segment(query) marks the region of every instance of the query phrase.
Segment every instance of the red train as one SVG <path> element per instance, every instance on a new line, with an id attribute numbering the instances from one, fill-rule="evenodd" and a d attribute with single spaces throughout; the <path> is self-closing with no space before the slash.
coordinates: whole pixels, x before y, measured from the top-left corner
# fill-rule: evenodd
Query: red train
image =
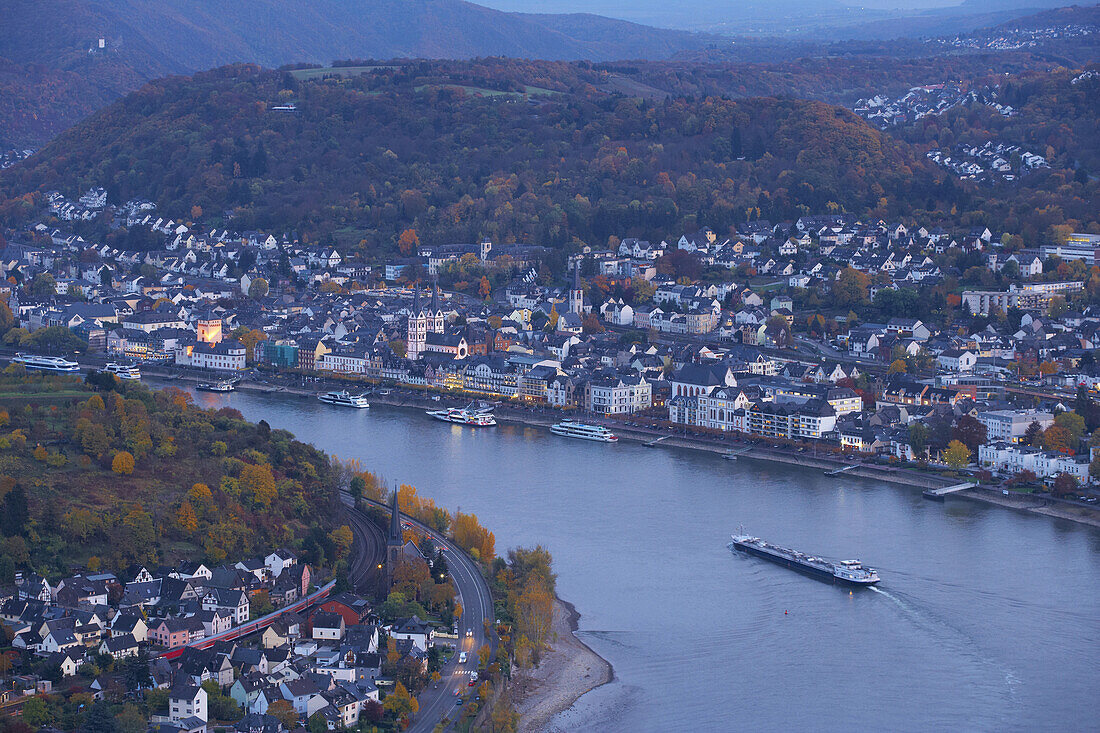
<path id="1" fill-rule="evenodd" d="M 281 609 L 223 632 L 165 652 L 157 656 L 170 660 L 180 656 L 186 648 L 206 649 L 223 640 L 233 640 L 253 634 L 264 629 L 285 613 L 301 611 L 317 603 L 330 595 L 335 585 L 335 580 L 327 584 L 313 593 Z"/>

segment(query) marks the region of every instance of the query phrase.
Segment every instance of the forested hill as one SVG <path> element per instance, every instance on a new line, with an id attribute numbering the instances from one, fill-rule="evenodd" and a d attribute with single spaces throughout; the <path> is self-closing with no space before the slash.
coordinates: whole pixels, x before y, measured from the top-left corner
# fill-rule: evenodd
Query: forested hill
<path id="1" fill-rule="evenodd" d="M 241 65 L 153 82 L 63 134 L 36 157 L 0 175 L 0 192 L 7 198 L 54 188 L 73 193 L 92 185 L 106 185 L 111 202 L 138 196 L 153 198 L 168 215 L 186 216 L 197 205 L 200 221 L 221 226 L 223 211 L 234 211 L 234 228 L 294 229 L 317 241 L 338 240 L 376 250 L 392 247 L 398 232 L 413 225 L 424 241 L 472 241 L 479 236 L 560 246 L 574 239 L 601 245 L 611 234 L 660 238 L 705 224 L 723 233 L 756 208 L 764 218 L 781 219 L 837 208 L 865 215 L 891 217 L 933 207 L 950 209 L 958 191 L 905 144 L 875 130 L 847 111 L 821 102 L 773 99 L 673 98 L 656 102 L 598 92 L 607 75 L 579 64 L 494 60 L 479 62 L 437 62 L 382 69 L 354 78 L 302 81 L 294 74 Z M 20 208 L 9 203 L 1 212 L 10 217 Z M 273 109 L 294 104 L 295 112 Z"/>
<path id="2" fill-rule="evenodd" d="M 263 423 L 247 424 L 235 409 L 205 410 L 194 407 L 189 394 L 173 388 L 157 392 L 137 383 L 124 383 L 105 372 L 89 376 L 86 384 L 76 376 L 28 373 L 14 364 L 0 372 L 0 581 L 9 582 L 12 568 L 55 577 L 79 567 L 120 571 L 132 563 L 155 564 L 201 559 L 213 564 L 242 559 L 285 546 L 302 553 L 322 576 L 347 549 L 338 550 L 331 531 L 339 514 L 337 468 L 323 452 Z"/>
<path id="3" fill-rule="evenodd" d="M 466 58 L 485 56 L 555 59 L 665 59 L 683 51 L 702 48 L 707 39 L 696 34 L 650 27 L 592 15 L 541 15 L 506 13 L 459 0 L 6 0 L 0 4 L 0 147 L 39 145 L 90 113 L 150 80 L 170 74 L 188 74 L 235 62 L 251 62 L 273 67 L 292 62 L 328 63 L 339 58 Z"/>

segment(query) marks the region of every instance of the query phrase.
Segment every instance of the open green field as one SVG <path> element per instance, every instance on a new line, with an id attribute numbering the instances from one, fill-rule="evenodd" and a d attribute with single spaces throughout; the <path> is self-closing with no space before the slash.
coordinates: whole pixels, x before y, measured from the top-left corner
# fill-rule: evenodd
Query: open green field
<path id="1" fill-rule="evenodd" d="M 452 84 L 444 84 L 442 85 L 423 85 L 415 87 L 415 91 L 421 92 L 430 87 L 447 87 L 461 89 L 470 94 L 491 97 L 520 97 L 525 94 L 530 95 L 553 95 L 560 94 L 560 92 L 544 88 L 533 86 L 526 86 L 524 93 L 497 90 L 466 85 Z"/>
<path id="2" fill-rule="evenodd" d="M 290 71 L 297 80 L 310 80 L 322 78 L 326 76 L 337 76 L 343 78 L 354 77 L 372 71 L 380 69 L 397 68 L 396 66 L 390 65 L 374 65 L 368 66 L 330 67 L 298 69 Z"/>
<path id="3" fill-rule="evenodd" d="M 84 391 L 68 390 L 61 390 L 54 392 L 44 392 L 40 393 L 26 392 L 16 392 L 8 391 L 0 392 L 0 401 L 9 402 L 9 401 L 30 402 L 55 402 L 69 400 L 75 398 L 86 398 L 88 393 Z"/>

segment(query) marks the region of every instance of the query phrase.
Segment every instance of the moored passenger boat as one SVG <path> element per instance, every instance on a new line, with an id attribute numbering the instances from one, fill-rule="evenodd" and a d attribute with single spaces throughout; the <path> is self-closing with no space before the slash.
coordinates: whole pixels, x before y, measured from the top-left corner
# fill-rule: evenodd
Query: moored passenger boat
<path id="1" fill-rule="evenodd" d="M 364 395 L 353 395 L 346 391 L 334 391 L 323 394 L 318 397 L 320 401 L 330 404 L 341 406 L 357 408 L 369 408 L 370 404 Z"/>
<path id="2" fill-rule="evenodd" d="M 74 361 L 70 361 L 60 357 L 39 356 L 20 352 L 13 357 L 10 362 L 21 364 L 27 369 L 43 371 L 66 372 L 79 372 L 79 364 Z"/>
<path id="3" fill-rule="evenodd" d="M 235 383 L 231 380 L 223 380 L 218 382 L 208 383 L 203 383 L 196 385 L 196 389 L 200 391 L 219 393 L 227 393 L 235 390 Z"/>
<path id="4" fill-rule="evenodd" d="M 603 426 L 585 424 L 571 420 L 564 420 L 550 427 L 550 431 L 556 435 L 594 441 L 613 443 L 618 441 L 618 437 L 607 428 Z"/>
<path id="5" fill-rule="evenodd" d="M 486 427 L 495 426 L 497 423 L 492 412 L 492 407 L 476 407 L 472 404 L 464 408 L 451 408 L 429 411 L 425 413 L 438 420 L 474 427 Z"/>
<path id="6" fill-rule="evenodd" d="M 142 377 L 139 368 L 136 366 L 111 362 L 105 366 L 103 371 L 116 375 L 121 379 L 134 380 L 138 380 Z"/>

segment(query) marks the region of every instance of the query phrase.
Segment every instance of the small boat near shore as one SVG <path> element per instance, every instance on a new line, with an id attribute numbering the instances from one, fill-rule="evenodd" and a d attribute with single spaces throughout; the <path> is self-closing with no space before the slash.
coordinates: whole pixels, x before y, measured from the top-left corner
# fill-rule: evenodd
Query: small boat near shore
<path id="1" fill-rule="evenodd" d="M 603 426 L 585 424 L 566 419 L 550 427 L 550 432 L 561 436 L 608 443 L 614 443 L 618 441 L 618 437 L 607 428 Z"/>
<path id="2" fill-rule="evenodd" d="M 491 406 L 476 407 L 472 404 L 464 408 L 450 408 L 439 410 L 426 411 L 426 414 L 438 420 L 474 427 L 489 427 L 497 425 Z"/>
<path id="3" fill-rule="evenodd" d="M 371 407 L 364 394 L 354 395 L 345 390 L 343 391 L 331 391 L 318 396 L 319 400 L 327 404 L 361 409 Z"/>
<path id="4" fill-rule="evenodd" d="M 140 369 L 136 366 L 112 362 L 106 364 L 103 371 L 113 374 L 121 379 L 128 380 L 140 380 L 141 376 Z"/>
<path id="5" fill-rule="evenodd" d="M 222 380 L 217 382 L 205 383 L 201 383 L 196 385 L 195 389 L 200 391 L 218 393 L 227 393 L 236 390 L 235 382 L 231 380 Z"/>
<path id="6" fill-rule="evenodd" d="M 876 571 L 870 568 L 864 568 L 859 560 L 844 560 L 835 562 L 771 544 L 762 539 L 742 534 L 731 535 L 732 542 L 728 545 L 730 550 L 737 550 L 760 557 L 828 582 L 859 586 L 868 586 L 878 583 L 880 579 Z"/>

